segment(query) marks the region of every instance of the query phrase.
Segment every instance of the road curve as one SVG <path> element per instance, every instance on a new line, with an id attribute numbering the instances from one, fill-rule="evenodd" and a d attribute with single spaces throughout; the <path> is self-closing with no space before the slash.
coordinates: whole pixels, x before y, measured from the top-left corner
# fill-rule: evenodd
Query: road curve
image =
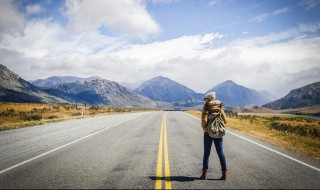
<path id="1" fill-rule="evenodd" d="M 161 188 L 186 189 L 220 189 L 231 188 L 260 189 L 271 188 L 320 189 L 320 172 L 296 161 L 288 158 L 270 150 L 272 149 L 300 160 L 302 159 L 252 138 L 244 137 L 271 149 L 264 148 L 237 136 L 238 132 L 230 130 L 224 138 L 224 148 L 229 170 L 227 181 L 216 180 L 221 176 L 218 158 L 213 148 L 210 159 L 209 168 L 209 180 L 203 181 L 197 179 L 201 173 L 203 146 L 203 133 L 200 126 L 200 121 L 189 115 L 182 112 L 153 112 L 149 113 L 127 114 L 108 116 L 103 116 L 85 119 L 69 121 L 46 125 L 0 132 L 0 189 L 16 188 L 55 188 L 126 189 L 130 188 L 139 189 L 155 189 L 156 183 L 161 184 Z M 316 168 L 320 167 L 312 165 Z"/>

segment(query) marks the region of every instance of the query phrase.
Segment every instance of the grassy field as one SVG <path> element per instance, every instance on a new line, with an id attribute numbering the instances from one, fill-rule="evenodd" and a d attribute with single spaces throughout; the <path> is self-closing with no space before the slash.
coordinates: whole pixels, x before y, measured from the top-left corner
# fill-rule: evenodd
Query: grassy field
<path id="1" fill-rule="evenodd" d="M 291 114 L 279 113 L 238 113 L 239 116 L 253 116 L 268 117 L 268 118 L 272 117 L 289 118 L 317 118 L 316 116 L 302 115 Z"/>
<path id="2" fill-rule="evenodd" d="M 320 116 L 320 105 L 313 105 L 315 106 L 311 106 L 299 108 L 291 108 L 289 109 L 277 110 L 281 113 L 294 113 L 303 114 L 312 115 L 316 115 Z"/>
<path id="3" fill-rule="evenodd" d="M 301 156 L 320 164 L 320 121 L 306 119 L 301 117 L 287 114 L 286 115 L 270 114 L 257 114 L 250 113 L 237 115 L 229 114 L 227 115 L 228 119 L 227 127 L 237 130 L 266 142 L 287 150 Z M 200 118 L 201 116 L 201 111 L 187 111 L 187 112 Z"/>
<path id="4" fill-rule="evenodd" d="M 148 110 L 129 108 L 116 108 L 100 106 L 87 106 L 71 104 L 67 105 L 47 104 L 21 103 L 0 103 L 0 131 L 5 130 L 27 127 L 28 126 L 38 125 L 46 123 L 55 122 L 71 119 L 76 119 L 95 116 L 96 115 L 108 114 L 123 113 L 133 112 L 148 111 Z"/>

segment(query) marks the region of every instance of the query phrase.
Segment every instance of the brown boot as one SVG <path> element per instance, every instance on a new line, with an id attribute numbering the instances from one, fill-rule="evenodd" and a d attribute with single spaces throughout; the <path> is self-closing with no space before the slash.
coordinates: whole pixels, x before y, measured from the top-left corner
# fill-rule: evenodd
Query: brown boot
<path id="1" fill-rule="evenodd" d="M 203 169 L 202 174 L 200 178 L 200 180 L 207 180 L 207 170 L 204 170 Z"/>
<path id="2" fill-rule="evenodd" d="M 227 171 L 222 171 L 222 175 L 220 179 L 221 180 L 226 180 L 227 176 Z"/>

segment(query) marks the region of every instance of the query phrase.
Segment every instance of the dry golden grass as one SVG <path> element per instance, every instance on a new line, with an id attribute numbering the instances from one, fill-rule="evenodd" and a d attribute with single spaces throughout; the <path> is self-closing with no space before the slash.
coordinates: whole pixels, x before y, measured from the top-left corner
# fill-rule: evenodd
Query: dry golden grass
<path id="1" fill-rule="evenodd" d="M 316 117 L 314 116 L 297 115 L 292 114 L 276 113 L 238 113 L 238 115 L 248 116 L 252 116 L 254 115 L 264 117 L 274 117 L 289 118 L 294 118 L 301 117 L 299 118 L 311 117 Z"/>
<path id="2" fill-rule="evenodd" d="M 278 130 L 269 127 L 273 123 L 277 123 L 279 125 L 283 124 L 291 127 L 292 128 L 300 127 L 304 127 L 307 131 L 315 129 L 320 130 L 320 121 L 312 121 L 299 118 L 296 119 L 292 118 L 266 118 L 255 116 L 257 117 L 247 117 L 247 118 L 239 116 L 233 116 L 229 115 L 228 120 L 227 127 L 234 129 L 259 139 L 260 140 L 267 142 L 276 146 L 282 148 L 320 164 L 320 137 L 312 137 L 309 133 L 306 135 L 301 135 L 296 132 L 296 133 L 285 131 Z M 194 115 L 200 118 L 202 113 L 199 111 L 187 111 L 187 113 Z"/>
<path id="3" fill-rule="evenodd" d="M 298 108 L 294 108 L 288 109 L 278 110 L 278 112 L 283 113 L 291 113 L 296 112 L 306 114 L 311 114 L 320 113 L 320 105 L 315 105 L 315 106 Z"/>
<path id="4" fill-rule="evenodd" d="M 24 103 L 0 103 L 0 131 L 5 130 L 20 128 L 28 126 L 38 125 L 46 123 L 55 122 L 72 119 L 76 119 L 90 117 L 97 115 L 101 115 L 133 112 L 150 111 L 150 110 L 127 108 L 117 108 L 98 106 L 93 106 L 73 105 L 74 104 L 66 105 L 46 104 Z"/>

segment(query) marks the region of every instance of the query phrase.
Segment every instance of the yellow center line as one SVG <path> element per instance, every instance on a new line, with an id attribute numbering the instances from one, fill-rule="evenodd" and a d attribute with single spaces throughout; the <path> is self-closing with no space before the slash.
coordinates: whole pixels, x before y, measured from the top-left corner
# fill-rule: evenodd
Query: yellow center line
<path id="1" fill-rule="evenodd" d="M 163 126 L 164 128 L 163 122 L 163 118 L 162 120 L 162 124 L 160 132 L 160 136 L 158 152 L 157 170 L 156 173 L 156 182 L 155 189 L 161 189 L 162 177 L 162 152 L 163 136 Z"/>
<path id="2" fill-rule="evenodd" d="M 165 180 L 165 189 L 172 189 L 172 186 L 170 176 L 170 168 L 169 164 L 168 147 L 167 141 L 166 124 L 166 112 L 163 116 L 162 121 L 160 133 L 159 147 L 158 152 L 158 158 L 156 176 L 156 180 L 155 189 L 161 189 L 162 187 L 162 183 L 163 179 L 162 172 L 162 161 L 163 157 L 162 150 L 164 149 L 165 171 L 165 176 L 164 174 Z M 164 148 L 163 147 L 164 144 Z"/>
<path id="3" fill-rule="evenodd" d="M 164 116 L 164 149 L 165 165 L 165 189 L 172 189 L 172 186 L 170 176 L 170 167 L 169 163 L 168 146 L 167 141 L 166 124 L 166 113 Z"/>

